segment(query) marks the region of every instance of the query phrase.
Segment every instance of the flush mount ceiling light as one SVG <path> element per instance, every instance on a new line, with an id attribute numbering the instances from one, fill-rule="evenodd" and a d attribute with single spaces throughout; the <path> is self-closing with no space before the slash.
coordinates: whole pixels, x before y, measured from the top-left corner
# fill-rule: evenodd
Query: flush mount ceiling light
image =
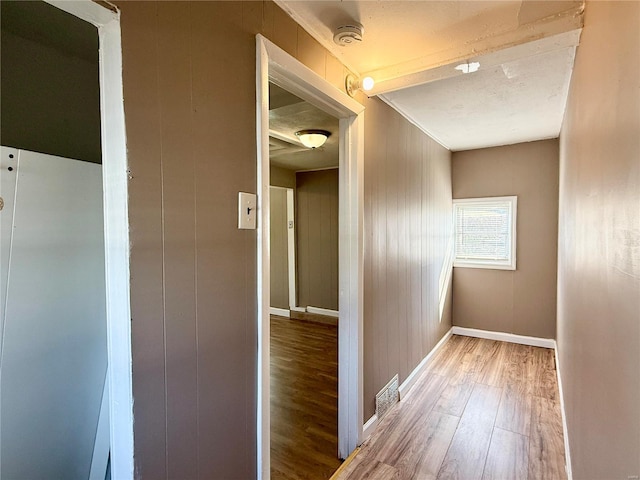
<path id="1" fill-rule="evenodd" d="M 330 132 L 324 130 L 309 129 L 296 132 L 295 134 L 299 139 L 302 144 L 308 148 L 314 149 L 320 147 L 325 143 L 327 139 L 331 134 Z"/>
<path id="2" fill-rule="evenodd" d="M 481 64 L 478 62 L 465 62 L 467 63 L 460 64 L 455 67 L 455 69 L 460 71 L 464 74 L 477 72 Z"/>
<path id="3" fill-rule="evenodd" d="M 368 76 L 361 79 L 356 79 L 352 74 L 348 74 L 345 79 L 345 89 L 349 95 L 353 97 L 358 89 L 360 89 L 366 92 L 372 90 L 375 83 L 372 77 Z"/>

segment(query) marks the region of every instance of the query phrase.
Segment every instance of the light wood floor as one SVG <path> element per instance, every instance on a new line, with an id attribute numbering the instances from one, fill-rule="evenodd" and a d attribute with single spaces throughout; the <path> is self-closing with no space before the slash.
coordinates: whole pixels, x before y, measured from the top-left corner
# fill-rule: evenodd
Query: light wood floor
<path id="1" fill-rule="evenodd" d="M 363 445 L 361 450 L 336 478 L 342 480 L 460 479 L 543 480 L 566 479 L 563 434 L 553 350 L 453 335 L 444 346 L 408 395 L 385 416 L 373 436 Z"/>
<path id="2" fill-rule="evenodd" d="M 337 434 L 337 375 L 338 371 L 337 326 L 299 320 L 291 320 L 283 317 L 271 316 L 271 476 L 272 480 L 287 479 L 321 480 L 329 478 L 342 462 L 338 459 Z"/>

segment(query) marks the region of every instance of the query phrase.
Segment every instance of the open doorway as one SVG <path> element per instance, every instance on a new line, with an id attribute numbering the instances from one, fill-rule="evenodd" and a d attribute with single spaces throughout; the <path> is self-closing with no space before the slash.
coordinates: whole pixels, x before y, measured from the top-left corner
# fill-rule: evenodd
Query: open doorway
<path id="1" fill-rule="evenodd" d="M 29 61 L 50 66 L 50 75 L 17 107 L 8 102 L 15 115 L 7 126 L 19 128 L 7 135 L 4 129 L 9 118 L 3 98 L 3 142 L 18 148 L 2 149 L 2 187 L 11 199 L 2 215 L 3 242 L 8 237 L 9 249 L 2 248 L 3 268 L 8 262 L 7 277 L 3 284 L 3 340 L 1 376 L 2 389 L 2 476 L 33 478 L 107 478 L 110 461 L 111 478 L 133 478 L 133 428 L 132 415 L 126 150 L 125 145 L 119 12 L 87 0 L 76 2 L 3 2 L 3 96 L 7 93 L 4 73 L 33 75 L 24 64 Z M 35 351 L 46 361 L 23 377 L 30 382 L 41 383 L 45 388 L 32 385 L 35 394 L 21 403 L 15 399 L 25 382 L 14 388 L 22 367 L 34 365 Z M 72 72 L 87 72 L 92 93 L 90 119 L 82 117 L 87 99 L 67 99 L 53 106 L 51 100 L 85 91 Z M 16 71 L 6 72 L 5 53 L 16 55 L 18 49 L 32 50 L 44 42 L 47 51 L 24 56 Z M 83 311 L 73 319 L 59 312 L 65 302 L 78 311 L 78 303 L 91 304 L 91 311 Z M 48 315 L 53 321 L 40 331 L 24 322 Z M 67 27 L 72 22 L 93 37 L 89 46 L 79 40 L 77 29 Z M 34 440 L 26 450 L 8 431 L 15 427 L 21 430 L 19 441 Z M 25 353 L 17 344 L 22 341 L 29 350 L 29 365 L 19 356 Z M 5 43 L 5 19 L 12 23 L 11 39 Z M 44 424 L 31 429 L 19 423 L 44 420 Z M 27 78 L 19 88 L 32 88 L 35 78 Z M 73 357 L 60 361 L 54 356 L 60 351 Z M 27 106 L 39 121 L 28 122 Z M 24 336 L 32 332 L 41 335 L 33 342 Z M 42 131 L 56 121 L 58 131 Z M 68 258 L 73 260 L 73 272 L 66 271 Z M 53 278 L 40 275 L 43 266 Z M 92 358 L 77 358 L 83 351 Z M 93 126 L 91 135 L 86 134 L 86 126 Z M 80 302 L 70 298 L 80 292 Z M 21 449 L 19 457 L 11 453 Z M 76 141 L 62 141 L 69 136 Z"/>
<path id="2" fill-rule="evenodd" d="M 270 304 L 271 464 L 271 479 L 311 478 L 328 479 L 341 464 L 338 453 L 338 214 L 339 122 L 336 118 L 270 82 L 269 89 L 270 214 Z M 325 143 L 314 147 L 305 146 L 298 137 L 301 131 L 313 130 Z"/>
<path id="3" fill-rule="evenodd" d="M 362 234 L 363 106 L 345 94 L 339 91 L 299 62 L 259 34 L 257 40 L 257 104 L 258 172 L 258 326 L 259 344 L 258 367 L 258 462 L 261 479 L 270 479 L 271 418 L 270 315 L 271 308 L 270 263 L 270 180 L 269 143 L 269 82 L 309 103 L 323 112 L 339 120 L 339 155 L 338 194 L 339 198 L 338 287 L 339 318 L 338 329 L 338 457 L 345 459 L 362 440 L 362 313 L 363 239 Z"/>

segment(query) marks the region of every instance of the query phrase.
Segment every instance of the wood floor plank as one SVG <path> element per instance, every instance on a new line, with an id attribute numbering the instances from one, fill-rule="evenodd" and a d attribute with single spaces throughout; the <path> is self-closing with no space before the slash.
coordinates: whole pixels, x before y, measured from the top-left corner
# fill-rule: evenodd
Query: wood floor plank
<path id="1" fill-rule="evenodd" d="M 399 403 L 393 408 L 398 410 L 393 420 L 386 426 L 384 442 L 376 442 L 370 449 L 370 455 L 385 463 L 393 464 L 395 458 L 402 455 L 405 449 L 409 447 L 408 443 L 421 436 L 421 429 L 439 396 L 447 384 L 447 378 L 434 374 L 429 374 L 424 377 L 424 381 L 419 390 L 420 394 L 415 396 L 421 401 L 414 403 Z"/>
<path id="2" fill-rule="evenodd" d="M 438 399 L 438 400 L 433 410 L 443 413 L 460 417 L 462 414 L 475 385 L 473 381 L 474 374 L 462 371 L 457 371 L 450 379 L 446 388 Z"/>
<path id="3" fill-rule="evenodd" d="M 507 366 L 510 354 L 514 344 L 496 341 L 489 345 L 490 348 L 487 359 L 484 363 L 479 374 L 478 383 L 494 386 L 502 386 L 503 372 Z"/>
<path id="4" fill-rule="evenodd" d="M 558 400 L 559 396 L 556 373 L 554 352 L 552 349 L 533 347 L 533 352 L 535 367 L 535 379 L 533 389 L 533 394 L 551 400 Z"/>
<path id="5" fill-rule="evenodd" d="M 328 479 L 342 462 L 338 459 L 337 440 L 337 326 L 271 316 L 271 478 L 275 480 L 311 480 Z"/>
<path id="6" fill-rule="evenodd" d="M 526 436 L 529 436 L 530 430 L 532 399 L 533 397 L 508 388 L 504 388 L 495 424 L 496 427 Z"/>
<path id="7" fill-rule="evenodd" d="M 531 431 L 529 442 L 529 479 L 543 478 L 566 479 L 566 464 L 562 423 L 559 406 L 555 401 L 540 397 L 533 397 Z"/>
<path id="8" fill-rule="evenodd" d="M 481 478 L 489 446 L 501 395 L 501 388 L 480 384 L 476 384 L 462 416 L 437 478 L 442 479 L 453 479 L 468 480 Z"/>
<path id="9" fill-rule="evenodd" d="M 489 450 L 482 478 L 484 480 L 504 480 L 508 479 L 527 480 L 528 476 L 528 437 L 522 435 L 498 428 L 494 428 Z"/>
<path id="10" fill-rule="evenodd" d="M 436 478 L 441 466 L 460 419 L 457 417 L 432 411 L 425 421 L 416 442 L 406 438 L 406 443 L 410 446 L 402 456 L 398 456 L 392 461 L 388 462 L 398 470 L 400 479 L 412 479 L 431 480 Z"/>
<path id="11" fill-rule="evenodd" d="M 377 478 L 383 474 L 397 480 L 457 479 L 467 480 L 496 478 L 506 480 L 566 478 L 564 467 L 564 447 L 561 418 L 557 397 L 553 351 L 522 345 L 497 343 L 493 341 L 453 335 L 435 357 L 408 395 L 383 418 L 373 436 L 365 442 L 351 463 L 336 478 L 342 480 Z"/>
<path id="12" fill-rule="evenodd" d="M 355 465 L 356 469 L 351 465 L 349 466 L 339 475 L 337 480 L 348 478 L 350 480 L 399 480 L 398 471 L 393 467 L 385 464 L 377 460 L 371 460 Z"/>

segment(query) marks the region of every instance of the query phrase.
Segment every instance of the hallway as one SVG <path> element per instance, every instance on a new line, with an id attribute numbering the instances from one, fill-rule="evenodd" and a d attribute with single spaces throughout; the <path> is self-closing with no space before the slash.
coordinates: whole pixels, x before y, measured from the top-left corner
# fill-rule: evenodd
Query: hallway
<path id="1" fill-rule="evenodd" d="M 438 478 L 479 479 L 566 479 L 563 431 L 553 350 L 516 344 L 453 335 L 441 349 L 407 396 L 386 415 L 372 436 L 336 476 L 336 480 L 380 479 L 391 480 Z"/>
<path id="2" fill-rule="evenodd" d="M 271 320 L 271 480 L 315 480 L 328 479 L 341 463 L 337 456 L 338 449 L 337 434 L 337 368 L 338 364 L 337 345 L 337 326 L 311 321 L 294 320 L 272 315 Z"/>

